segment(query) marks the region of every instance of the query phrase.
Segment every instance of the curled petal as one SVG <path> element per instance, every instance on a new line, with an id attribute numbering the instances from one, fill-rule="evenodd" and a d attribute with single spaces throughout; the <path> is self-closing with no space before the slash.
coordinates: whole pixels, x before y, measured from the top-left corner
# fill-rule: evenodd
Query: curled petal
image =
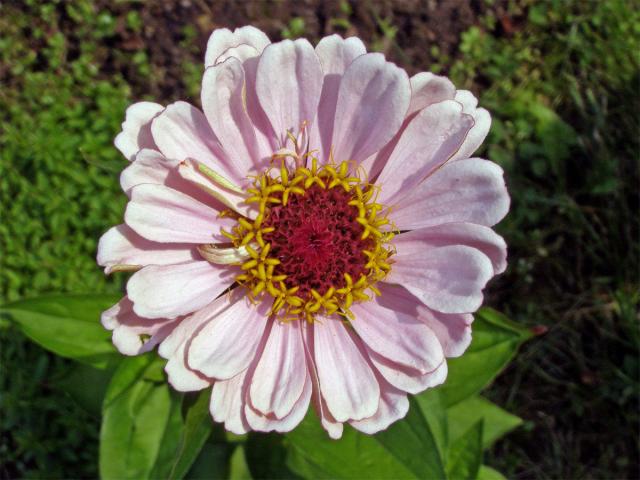
<path id="1" fill-rule="evenodd" d="M 230 56 L 229 50 L 245 45 L 255 50 L 258 54 L 262 52 L 266 46 L 270 44 L 270 41 L 264 32 L 252 26 L 245 26 L 240 28 L 236 28 L 233 32 L 226 28 L 214 30 L 208 40 L 205 56 L 205 67 L 212 66 L 223 61 Z"/>
<path id="2" fill-rule="evenodd" d="M 138 268 L 148 265 L 170 265 L 196 259 L 198 255 L 192 245 L 186 244 L 178 244 L 158 243 L 147 240 L 135 233 L 132 229 L 125 225 L 119 225 L 107 231 L 100 239 L 98 246 L 97 264 L 105 267 L 105 273 L 109 274 L 113 271 L 121 270 L 126 266 Z"/>
<path id="3" fill-rule="evenodd" d="M 460 147 L 466 136 L 473 125 L 472 117 L 463 113 L 461 105 L 454 101 L 447 100 L 430 106 L 420 111 L 403 132 L 376 182 L 381 188 L 379 201 L 393 205 L 401 203 L 401 199 L 409 193 L 429 175 L 448 161 Z"/>
<path id="4" fill-rule="evenodd" d="M 123 355 L 138 355 L 151 350 L 168 336 L 176 326 L 179 320 L 174 321 L 166 318 L 154 319 L 143 318 L 135 314 L 132 303 L 126 295 L 120 302 L 102 313 L 101 320 L 103 326 L 107 329 L 113 331 L 113 344 Z"/>
<path id="5" fill-rule="evenodd" d="M 451 81 L 445 77 L 436 75 L 429 72 L 422 72 L 415 75 L 410 79 L 411 89 L 411 100 L 407 116 L 409 117 L 413 114 L 433 104 L 453 99 L 456 93 L 455 87 Z"/>
<path id="6" fill-rule="evenodd" d="M 124 169 L 120 176 L 120 183 L 123 191 L 128 195 L 134 186 L 147 183 L 160 185 L 165 184 L 178 163 L 178 161 L 166 158 L 163 154 L 157 151 L 148 149 L 142 149 L 136 154 L 134 159 L 128 167 Z"/>
<path id="7" fill-rule="evenodd" d="M 290 412 L 281 418 L 279 418 L 273 414 L 269 415 L 265 415 L 253 409 L 250 403 L 245 404 L 245 416 L 249 424 L 253 430 L 267 432 L 271 431 L 284 432 L 291 431 L 303 420 L 308 409 L 312 393 L 312 383 L 307 371 L 302 392 L 291 408 Z"/>
<path id="8" fill-rule="evenodd" d="M 371 362 L 384 378 L 387 382 L 400 390 L 413 394 L 418 394 L 425 390 L 442 384 L 446 379 L 448 371 L 446 360 L 443 360 L 441 364 L 433 371 L 425 374 L 404 366 L 397 364 L 373 351 L 368 351 Z"/>
<path id="9" fill-rule="evenodd" d="M 491 117 L 488 111 L 483 108 L 477 108 L 478 101 L 471 92 L 463 90 L 456 91 L 455 100 L 463 105 L 463 112 L 472 116 L 474 120 L 474 125 L 460 148 L 453 157 L 452 160 L 456 160 L 468 158 L 478 149 L 486 137 L 491 127 Z"/>
<path id="10" fill-rule="evenodd" d="M 231 379 L 216 381 L 213 387 L 210 403 L 210 412 L 214 420 L 218 422 L 224 423 L 225 429 L 233 433 L 240 435 L 248 432 L 251 428 L 247 421 L 244 411 L 246 388 L 246 383 L 247 370 L 241 372 Z"/>
<path id="11" fill-rule="evenodd" d="M 139 102 L 132 105 L 127 109 L 125 120 L 122 125 L 122 130 L 116 137 L 114 143 L 127 159 L 132 160 L 138 151 L 144 148 L 148 148 L 152 149 L 157 148 L 155 143 L 151 134 L 150 125 L 154 117 L 162 111 L 164 107 L 156 103 L 148 102 Z"/>
<path id="12" fill-rule="evenodd" d="M 377 380 L 380 385 L 381 395 L 378 409 L 374 415 L 362 420 L 349 422 L 351 426 L 360 431 L 367 434 L 374 434 L 385 429 L 396 421 L 405 417 L 409 409 L 409 403 L 406 392 L 395 387 L 385 381 L 381 374 L 376 372 Z"/>

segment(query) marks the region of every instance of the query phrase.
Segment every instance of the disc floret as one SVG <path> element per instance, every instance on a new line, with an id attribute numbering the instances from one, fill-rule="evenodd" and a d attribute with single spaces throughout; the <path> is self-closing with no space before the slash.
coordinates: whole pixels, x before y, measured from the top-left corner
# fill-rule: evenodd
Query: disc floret
<path id="1" fill-rule="evenodd" d="M 249 258 L 238 265 L 242 271 L 235 280 L 247 289 L 249 297 L 254 302 L 269 301 L 271 305 L 270 313 L 284 322 L 302 318 L 311 323 L 318 314 L 326 315 L 337 314 L 352 318 L 350 308 L 354 302 L 366 301 L 381 292 L 374 285 L 387 275 L 391 267 L 392 248 L 390 242 L 396 234 L 387 217 L 388 209 L 376 202 L 377 188 L 353 172 L 357 171 L 346 161 L 319 166 L 316 158 L 312 158 L 310 167 L 302 165 L 288 166 L 284 161 L 279 169 L 271 169 L 254 178 L 252 188 L 248 188 L 246 203 L 256 205 L 258 213 L 254 220 L 240 217 L 231 232 L 223 232 L 236 248 L 244 248 Z"/>

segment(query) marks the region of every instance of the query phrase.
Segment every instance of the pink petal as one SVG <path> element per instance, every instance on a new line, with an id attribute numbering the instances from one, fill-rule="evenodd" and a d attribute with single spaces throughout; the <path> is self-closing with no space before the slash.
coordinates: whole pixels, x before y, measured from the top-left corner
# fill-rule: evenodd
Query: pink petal
<path id="1" fill-rule="evenodd" d="M 385 429 L 396 421 L 405 417 L 409 409 L 409 402 L 405 392 L 394 387 L 384 380 L 384 378 L 378 373 L 376 376 L 380 385 L 381 395 L 378 409 L 374 415 L 368 418 L 362 420 L 349 422 L 351 426 L 360 431 L 367 434 L 374 434 Z"/>
<path id="2" fill-rule="evenodd" d="M 454 160 L 464 159 L 468 158 L 480 147 L 487 135 L 491 126 L 491 117 L 488 111 L 482 108 L 477 108 L 477 100 L 471 92 L 463 90 L 456 91 L 455 100 L 463 105 L 463 112 L 472 116 L 474 120 L 474 125 L 460 148 L 452 158 Z"/>
<path id="3" fill-rule="evenodd" d="M 406 114 L 410 99 L 410 92 L 409 80 L 405 71 L 386 61 L 383 55 L 378 53 L 369 53 L 358 57 L 350 64 L 341 80 L 338 96 L 332 140 L 334 158 L 336 162 L 347 160 L 362 161 L 382 148 L 398 132 Z"/>
<path id="4" fill-rule="evenodd" d="M 145 183 L 158 184 L 165 184 L 168 177 L 179 161 L 167 159 L 164 155 L 157 151 L 148 149 L 143 149 L 138 152 L 129 166 L 122 171 L 120 178 L 120 183 L 123 191 L 129 195 L 131 188 L 137 185 Z"/>
<path id="5" fill-rule="evenodd" d="M 144 148 L 156 149 L 156 146 L 151 135 L 150 126 L 152 119 L 165 108 L 156 103 L 148 102 L 138 102 L 127 108 L 125 120 L 122 124 L 122 130 L 115 138 L 114 144 L 123 154 L 127 159 L 132 160 L 137 152 Z"/>
<path id="6" fill-rule="evenodd" d="M 308 409 L 312 393 L 312 383 L 308 374 L 305 369 L 305 380 L 301 394 L 295 402 L 289 413 L 280 419 L 273 415 L 264 415 L 254 410 L 250 404 L 246 404 L 244 410 L 247 421 L 253 430 L 265 432 L 273 431 L 282 432 L 287 432 L 292 430 L 303 420 Z M 254 372 L 252 384 L 256 381 Z"/>
<path id="7" fill-rule="evenodd" d="M 210 386 L 214 380 L 194 371 L 188 367 L 186 360 L 186 352 L 189 341 L 202 326 L 228 307 L 230 299 L 226 296 L 221 296 L 192 315 L 181 321 L 177 327 L 161 344 L 158 351 L 161 356 L 168 359 L 165 369 L 169 381 L 175 390 L 184 392 L 197 391 Z"/>
<path id="8" fill-rule="evenodd" d="M 189 367 L 209 377 L 220 379 L 229 379 L 235 376 L 247 368 L 258 352 L 258 346 L 264 334 L 267 322 L 269 305 L 265 301 L 256 306 L 252 304 L 245 298 L 241 297 L 209 322 L 192 338 L 188 349 L 187 358 Z"/>
<path id="9" fill-rule="evenodd" d="M 163 244 L 152 242 L 141 237 L 125 224 L 112 227 L 99 240 L 97 260 L 98 264 L 105 267 L 105 273 L 109 274 L 115 265 L 137 265 L 141 266 L 152 265 L 168 265 L 196 259 L 198 255 L 192 244 Z"/>
<path id="10" fill-rule="evenodd" d="M 442 361 L 444 357 L 440 344 L 436 336 L 426 324 L 415 317 L 396 310 L 386 308 L 376 301 L 353 305 L 351 310 L 355 317 L 351 324 L 368 349 L 375 351 L 381 355 L 399 364 L 407 366 L 424 374 L 434 370 Z"/>
<path id="11" fill-rule="evenodd" d="M 258 159 L 258 148 L 254 129 L 245 107 L 245 74 L 241 62 L 236 58 L 230 58 L 216 66 L 208 67 L 203 76 L 201 98 L 204 112 L 211 127 L 222 144 L 229 158 L 234 159 L 234 176 L 242 178 L 251 173 L 255 173 L 255 163 L 254 159 Z"/>
<path id="12" fill-rule="evenodd" d="M 411 89 L 411 99 L 409 109 L 407 116 L 414 114 L 430 105 L 454 98 L 456 92 L 455 87 L 451 81 L 445 77 L 435 75 L 429 72 L 422 72 L 415 75 L 410 79 Z"/>
<path id="13" fill-rule="evenodd" d="M 235 47 L 245 44 L 252 47 L 260 54 L 266 46 L 270 44 L 270 41 L 264 32 L 252 26 L 245 26 L 240 28 L 236 28 L 233 32 L 226 28 L 214 30 L 208 41 L 205 56 L 205 68 L 220 62 L 219 57 L 229 49 Z"/>
<path id="14" fill-rule="evenodd" d="M 434 248 L 452 245 L 464 245 L 472 247 L 484 253 L 491 260 L 495 275 L 501 273 L 506 269 L 507 248 L 504 239 L 488 227 L 470 223 L 448 223 L 414 230 L 401 235 L 401 240 L 404 248 L 416 251 L 421 248 L 430 250 Z"/>
<path id="15" fill-rule="evenodd" d="M 411 98 L 409 108 L 406 116 L 401 127 L 394 136 L 380 151 L 366 159 L 361 165 L 368 174 L 368 178 L 376 178 L 384 167 L 407 127 L 419 111 L 428 106 L 446 100 L 453 99 L 455 92 L 455 87 L 447 78 L 434 75 L 426 72 L 422 72 L 410 78 L 411 92 Z"/>
<path id="16" fill-rule="evenodd" d="M 494 274 L 490 260 L 478 250 L 464 245 L 458 245 L 430 248 L 427 242 L 410 236 L 405 242 L 401 234 L 393 240 L 398 253 L 394 258 L 395 262 L 386 281 L 401 284 L 428 306 L 433 309 L 445 313 L 468 313 L 477 310 L 483 301 L 482 291 L 488 281 Z"/>
<path id="17" fill-rule="evenodd" d="M 303 122 L 312 123 L 315 118 L 322 87 L 322 71 L 319 60 L 311 44 L 305 39 L 299 39 L 295 41 L 285 40 L 266 47 L 259 61 L 256 79 L 256 90 L 259 101 L 282 145 L 286 142 L 286 132 L 291 131 L 295 136 L 300 130 Z"/>
<path id="18" fill-rule="evenodd" d="M 153 319 L 141 318 L 132 311 L 132 302 L 125 296 L 122 300 L 102 314 L 101 321 L 105 328 L 113 331 L 112 341 L 115 347 L 124 355 L 138 355 L 151 350 L 166 338 L 176 326 L 177 322 L 165 318 L 159 319 Z M 140 335 L 149 336 L 145 340 Z"/>
<path id="19" fill-rule="evenodd" d="M 134 304 L 134 310 L 138 315 L 149 318 L 173 318 L 199 310 L 211 302 L 233 283 L 233 278 L 236 272 L 232 269 L 213 265 L 206 261 L 191 261 L 179 264 L 159 266 L 153 265 L 145 267 L 134 274 L 127 283 L 127 290 L 129 297 Z"/>
<path id="20" fill-rule="evenodd" d="M 305 348 L 305 353 L 312 386 L 312 399 L 315 410 L 320 419 L 322 427 L 324 428 L 332 439 L 337 439 L 341 438 L 343 431 L 343 423 L 336 421 L 329 410 L 322 395 L 317 370 L 312 352 L 313 348 L 313 337 L 312 326 L 308 326 L 304 324 L 302 329 Z"/>
<path id="21" fill-rule="evenodd" d="M 130 165 L 121 174 L 120 181 L 122 188 L 130 198 L 131 190 L 134 186 L 145 184 L 152 184 L 163 185 L 186 194 L 205 204 L 213 206 L 219 210 L 226 209 L 225 203 L 220 202 L 219 198 L 226 199 L 230 196 L 239 196 L 225 189 L 221 189 L 224 193 L 224 197 L 214 196 L 200 188 L 188 179 L 182 178 L 179 167 L 188 162 L 201 163 L 191 159 L 181 161 L 167 158 L 159 152 L 147 148 L 139 151 Z"/>
<path id="22" fill-rule="evenodd" d="M 243 66 L 245 73 L 246 110 L 254 127 L 259 153 L 255 164 L 260 171 L 268 167 L 268 162 L 261 162 L 257 159 L 267 159 L 270 160 L 272 154 L 280 148 L 281 146 L 268 117 L 260 103 L 256 89 L 257 73 L 260 57 L 252 57 L 243 61 Z"/>
<path id="23" fill-rule="evenodd" d="M 158 350 L 159 355 L 168 360 L 175 355 L 180 345 L 184 344 L 194 335 L 197 330 L 214 317 L 229 306 L 231 300 L 227 295 L 218 297 L 218 298 L 192 315 L 187 317 L 179 323 L 172 333 L 163 341 Z M 234 290 L 232 296 L 240 294 Z"/>
<path id="24" fill-rule="evenodd" d="M 474 317 L 470 314 L 446 314 L 434 311 L 427 307 L 417 298 L 402 286 L 382 282 L 377 285 L 382 295 L 377 298 L 378 303 L 386 308 L 402 312 L 407 315 L 415 317 L 426 324 L 436 336 L 440 344 L 445 357 L 449 358 L 460 356 L 470 344 L 471 338 L 471 324 Z"/>
<path id="25" fill-rule="evenodd" d="M 214 66 L 224 62 L 229 58 L 234 58 L 238 60 L 243 63 L 248 59 L 256 57 L 260 55 L 257 49 L 247 44 L 240 44 L 240 45 L 228 48 L 224 53 L 219 56 L 214 65 L 209 66 Z"/>
<path id="26" fill-rule="evenodd" d="M 207 377 L 198 372 L 190 370 L 186 362 L 186 352 L 187 342 L 183 342 L 178 347 L 175 353 L 169 359 L 165 366 L 165 371 L 167 374 L 169 382 L 174 389 L 181 392 L 186 392 L 199 391 L 212 385 L 214 380 Z"/>
<path id="27" fill-rule="evenodd" d="M 246 173 L 237 167 L 233 162 L 229 161 L 206 117 L 199 109 L 185 102 L 177 102 L 168 106 L 163 113 L 154 119 L 151 127 L 154 138 L 160 150 L 166 157 L 176 160 L 184 160 L 188 158 L 193 158 L 203 163 L 221 175 L 236 183 L 240 183 L 244 181 Z"/>
<path id="28" fill-rule="evenodd" d="M 239 435 L 246 433 L 251 429 L 246 419 L 244 412 L 244 399 L 247 386 L 246 378 L 247 369 L 229 380 L 216 381 L 213 387 L 210 403 L 210 412 L 214 420 L 218 422 L 223 422 L 226 430 Z"/>
<path id="29" fill-rule="evenodd" d="M 395 387 L 403 391 L 413 394 L 417 394 L 427 389 L 440 385 L 445 381 L 448 370 L 446 359 L 432 372 L 424 374 L 404 366 L 397 364 L 381 356 L 375 352 L 369 350 L 368 354 L 372 363 L 385 380 Z"/>
<path id="30" fill-rule="evenodd" d="M 274 321 L 263 352 L 253 374 L 249 392 L 251 407 L 265 416 L 273 416 L 278 419 L 282 419 L 289 414 L 302 394 L 308 376 L 303 342 L 299 322 L 283 323 L 278 321 Z"/>
<path id="31" fill-rule="evenodd" d="M 144 184 L 135 186 L 131 191 L 131 199 L 127 206 L 125 217 L 126 224 L 142 236 L 150 240 L 165 243 L 190 243 L 203 244 L 212 243 L 218 236 L 220 240 L 220 228 L 231 228 L 235 222 L 226 217 L 220 219 L 219 212 L 207 205 L 189 196 L 171 188 L 161 185 Z"/>
<path id="32" fill-rule="evenodd" d="M 334 318 L 321 318 L 320 323 L 314 324 L 314 353 L 320 388 L 328 409 L 336 421 L 358 420 L 372 416 L 378 408 L 380 392 L 375 376 L 354 340 L 340 321 Z"/>
<path id="33" fill-rule="evenodd" d="M 311 142 L 311 149 L 319 149 L 318 156 L 322 162 L 327 161 L 330 152 L 339 87 L 343 74 L 355 58 L 366 53 L 366 48 L 360 39 L 353 37 L 345 39 L 336 34 L 322 38 L 315 49 L 321 64 L 324 76 L 321 95 L 318 107 L 317 119 L 312 127 Z"/>
<path id="34" fill-rule="evenodd" d="M 376 182 L 381 188 L 379 201 L 388 205 L 395 205 L 404 196 L 408 194 L 430 174 L 450 159 L 460 146 L 473 124 L 473 118 L 462 113 L 462 108 L 457 102 L 448 100 L 430 106 L 420 111 L 405 129 Z"/>
<path id="35" fill-rule="evenodd" d="M 401 230 L 407 230 L 453 222 L 469 222 L 489 226 L 495 225 L 508 213 L 510 200 L 503 177 L 503 171 L 497 164 L 476 158 L 449 162 L 430 176 L 397 204 L 390 217 Z"/>

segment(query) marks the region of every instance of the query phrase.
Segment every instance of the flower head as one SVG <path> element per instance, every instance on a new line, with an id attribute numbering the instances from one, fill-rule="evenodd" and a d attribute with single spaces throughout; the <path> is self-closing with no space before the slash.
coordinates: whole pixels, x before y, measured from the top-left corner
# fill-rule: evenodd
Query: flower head
<path id="1" fill-rule="evenodd" d="M 472 314 L 482 303 L 482 291 L 489 279 L 506 268 L 506 245 L 491 229 L 508 211 L 509 201 L 499 166 L 471 156 L 489 131 L 490 117 L 469 91 L 456 90 L 450 80 L 424 72 L 412 77 L 377 53 L 367 53 L 359 38 L 324 37 L 314 49 L 306 40 L 270 42 L 264 33 L 252 27 L 215 30 L 208 41 L 202 87 L 202 110 L 181 101 L 164 107 L 147 101 L 131 105 L 115 144 L 132 163 L 121 174 L 121 186 L 129 198 L 124 223 L 109 230 L 100 240 L 97 262 L 109 271 L 132 270 L 125 298 L 103 314 L 103 326 L 113 331 L 113 342 L 124 354 L 135 355 L 158 346 L 171 384 L 180 392 L 212 388 L 211 415 L 231 431 L 288 431 L 298 425 L 312 403 L 330 437 L 340 437 L 344 421 L 367 434 L 377 432 L 407 414 L 407 396 L 444 382 L 447 372 L 446 358 L 461 355 L 470 342 Z"/>

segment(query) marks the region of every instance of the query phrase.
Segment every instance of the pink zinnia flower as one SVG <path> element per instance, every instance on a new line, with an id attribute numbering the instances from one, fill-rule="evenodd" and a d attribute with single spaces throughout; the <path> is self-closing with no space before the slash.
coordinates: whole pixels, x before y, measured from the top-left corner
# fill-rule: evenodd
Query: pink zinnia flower
<path id="1" fill-rule="evenodd" d="M 330 436 L 340 438 L 344 421 L 367 434 L 377 432 L 407 414 L 408 396 L 444 382 L 447 372 L 446 358 L 461 355 L 470 343 L 472 314 L 482 304 L 482 291 L 489 279 L 506 268 L 506 245 L 491 229 L 508 212 L 509 200 L 500 166 L 472 156 L 489 131 L 490 117 L 469 91 L 456 90 L 450 80 L 426 72 L 411 77 L 379 53 L 367 53 L 359 38 L 324 37 L 314 49 L 306 39 L 271 43 L 263 32 L 251 27 L 214 30 L 207 47 L 201 100 L 204 112 L 184 101 L 165 106 L 145 101 L 130 106 L 115 144 L 132 163 L 121 174 L 121 186 L 129 197 L 124 223 L 109 230 L 100 240 L 98 261 L 107 271 L 132 270 L 124 299 L 103 314 L 103 325 L 113 331 L 113 342 L 123 354 L 134 355 L 159 346 L 170 382 L 179 392 L 212 388 L 211 415 L 232 432 L 291 430 L 302 420 L 311 402 Z"/>

